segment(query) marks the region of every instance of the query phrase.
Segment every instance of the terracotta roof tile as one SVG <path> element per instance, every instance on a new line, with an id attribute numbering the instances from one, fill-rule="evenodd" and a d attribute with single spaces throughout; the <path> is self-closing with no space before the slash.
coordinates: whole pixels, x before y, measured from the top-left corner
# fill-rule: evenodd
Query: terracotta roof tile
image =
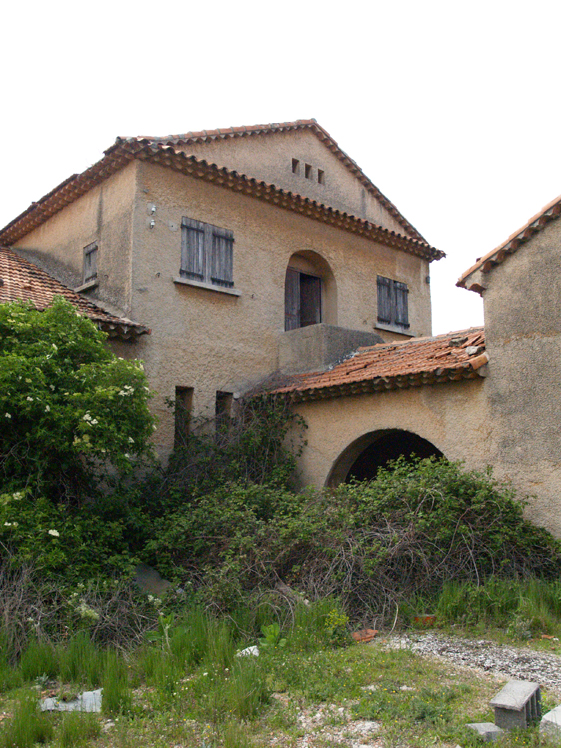
<path id="1" fill-rule="evenodd" d="M 282 385 L 269 391 L 277 394 L 288 394 L 295 401 L 326 399 L 346 395 L 380 391 L 475 378 L 478 370 L 488 359 L 485 349 L 484 329 L 480 327 L 433 337 L 419 338 L 400 343 L 379 344 L 362 348 L 344 361 L 325 372 L 304 374 L 291 377 Z"/>
<path id="2" fill-rule="evenodd" d="M 16 254 L 13 250 L 0 246 L 0 303 L 15 301 L 29 301 L 39 310 L 46 309 L 52 302 L 55 295 L 61 296 L 71 302 L 81 314 L 88 317 L 112 337 L 127 339 L 145 333 L 150 333 L 148 329 L 126 318 L 119 318 L 109 313 L 88 299 L 64 285 L 32 263 Z"/>
<path id="3" fill-rule="evenodd" d="M 409 235 L 418 240 L 426 242 L 424 238 L 405 218 L 391 201 L 376 187 L 360 168 L 356 162 L 347 155 L 325 129 L 313 118 L 281 123 L 273 123 L 248 126 L 224 128 L 157 137 L 143 136 L 136 139 L 170 144 L 184 147 L 192 143 L 197 143 L 219 139 L 250 136 L 307 129 L 317 136 L 361 183 L 386 209 L 393 216 Z"/>
<path id="4" fill-rule="evenodd" d="M 474 265 L 464 272 L 457 282 L 456 286 L 481 293 L 485 289 L 476 282 L 470 282 L 470 276 L 479 270 L 485 274 L 501 263 L 511 254 L 515 252 L 521 245 L 525 243 L 535 234 L 543 230 L 549 222 L 558 218 L 561 214 L 561 196 L 558 196 L 535 215 L 521 228 L 509 236 L 507 240 L 484 256 L 478 259 Z"/>
<path id="5" fill-rule="evenodd" d="M 135 159 L 144 160 L 255 198 L 364 237 L 383 244 L 429 260 L 441 259 L 446 254 L 422 241 L 408 237 L 286 190 L 205 161 L 167 144 L 133 138 L 128 140 L 117 139 L 116 143 L 105 151 L 104 158 L 82 173 L 66 180 L 0 230 L 0 242 L 10 245 L 17 241 L 109 176 L 115 173 Z"/>

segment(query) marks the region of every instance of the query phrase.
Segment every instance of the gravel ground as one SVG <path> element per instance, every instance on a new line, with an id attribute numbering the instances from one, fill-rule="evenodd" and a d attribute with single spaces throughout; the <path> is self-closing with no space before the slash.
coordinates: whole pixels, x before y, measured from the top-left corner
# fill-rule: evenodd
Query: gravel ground
<path id="1" fill-rule="evenodd" d="M 501 646 L 482 639 L 472 640 L 427 633 L 428 634 L 403 635 L 377 640 L 363 646 L 386 646 L 394 648 L 408 648 L 422 656 L 441 659 L 459 666 L 479 671 L 483 677 L 492 677 L 535 681 L 545 687 L 554 695 L 561 698 L 561 656 L 544 652 L 538 652 L 525 647 Z M 352 721 L 350 706 L 345 707 L 324 704 L 298 710 L 298 725 L 306 732 L 293 743 L 297 748 L 315 748 L 326 743 L 344 748 L 383 748 L 383 740 L 379 734 L 380 726 L 376 721 Z M 270 748 L 284 748 L 287 744 L 285 738 L 271 737 Z M 288 705 L 288 700 L 285 694 L 273 694 L 273 697 Z M 373 686 L 366 686 L 363 690 L 371 690 Z"/>
<path id="2" fill-rule="evenodd" d="M 421 655 L 435 656 L 462 666 L 478 669 L 490 674 L 502 677 L 536 682 L 561 697 L 561 656 L 551 653 L 535 651 L 525 647 L 501 646 L 483 639 L 473 640 L 446 636 L 429 633 L 424 635 L 407 635 L 390 638 L 389 645 L 396 647 L 406 647 Z"/>

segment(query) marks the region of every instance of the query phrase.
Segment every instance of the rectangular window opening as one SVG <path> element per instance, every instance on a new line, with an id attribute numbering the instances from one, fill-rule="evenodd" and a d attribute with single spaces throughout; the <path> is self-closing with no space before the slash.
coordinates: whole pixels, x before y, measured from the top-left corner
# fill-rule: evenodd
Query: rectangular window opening
<path id="1" fill-rule="evenodd" d="M 216 431 L 218 432 L 227 428 L 230 422 L 232 416 L 233 394 L 230 392 L 220 391 L 216 391 L 215 408 L 215 421 Z"/>
<path id="2" fill-rule="evenodd" d="M 298 175 L 300 172 L 300 163 L 298 159 L 293 158 L 292 161 L 292 173 Z"/>
<path id="3" fill-rule="evenodd" d="M 408 308 L 408 288 L 406 284 L 381 276 L 377 276 L 377 317 L 378 323 L 384 324 L 405 329 L 409 329 Z"/>
<path id="4" fill-rule="evenodd" d="M 218 227 L 189 218 L 183 216 L 182 223 L 182 240 L 180 276 L 204 283 L 230 288 L 234 287 L 233 272 L 233 252 L 234 236 L 232 231 Z"/>
<path id="5" fill-rule="evenodd" d="M 305 164 L 305 178 L 308 179 L 312 179 L 312 166 L 309 164 Z"/>
<path id="6" fill-rule="evenodd" d="M 192 407 L 193 405 L 193 394 L 194 390 L 192 387 L 178 386 L 175 389 L 175 424 L 174 449 L 180 448 L 186 445 L 190 432 Z"/>
<path id="7" fill-rule="evenodd" d="M 318 169 L 318 176 L 317 180 L 319 184 L 324 184 L 324 171 L 320 169 Z"/>
<path id="8" fill-rule="evenodd" d="M 95 241 L 84 248 L 83 263 L 83 284 L 96 280 L 98 274 L 97 267 L 98 245 Z"/>

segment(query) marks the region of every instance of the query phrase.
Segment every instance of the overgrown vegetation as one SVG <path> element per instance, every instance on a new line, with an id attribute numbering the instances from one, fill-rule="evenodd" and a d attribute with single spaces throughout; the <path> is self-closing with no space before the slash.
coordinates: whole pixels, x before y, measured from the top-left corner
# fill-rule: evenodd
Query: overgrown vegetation
<path id="1" fill-rule="evenodd" d="M 149 437 L 154 425 L 146 404 L 150 394 L 140 365 L 112 357 L 97 329 L 61 300 L 41 314 L 23 304 L 0 305 L 0 418 L 7 427 L 0 429 L 0 687 L 9 719 L 0 724 L 0 746 L 139 745 L 145 731 L 147 745 L 183 744 L 229 748 L 266 745 L 264 716 L 289 745 L 300 735 L 296 711 L 307 705 L 342 704 L 336 712 L 325 706 L 325 718 L 338 725 L 358 719 L 381 720 L 388 743 L 473 742 L 458 719 L 458 707 L 470 710 L 473 699 L 465 677 L 434 686 L 434 679 L 411 653 L 352 648 L 350 626 L 414 624 L 420 613 L 434 613 L 437 625 L 497 626 L 514 639 L 561 634 L 561 544 L 523 519 L 521 501 L 488 473 L 468 472 L 444 460 L 398 460 L 370 481 L 325 489 L 295 490 L 296 458 L 303 444 L 304 426 L 284 400 L 261 396 L 240 401 L 232 418 L 194 424 L 164 469 L 151 460 Z M 116 722 L 112 737 L 101 736 L 99 717 L 44 715 L 37 710 L 38 689 L 67 700 L 82 690 L 103 687 L 103 714 Z M 175 583 L 165 600 L 140 594 L 130 579 L 138 560 L 152 565 Z M 237 656 L 236 651 L 259 644 L 260 656 Z M 344 699 L 355 701 L 353 712 Z"/>
<path id="2" fill-rule="evenodd" d="M 377 620 L 380 625 L 393 619 L 403 603 L 419 597 L 434 598 L 448 580 L 480 584 L 492 577 L 516 579 L 527 576 L 555 577 L 561 568 L 561 546 L 547 532 L 523 520 L 522 508 L 510 489 L 497 483 L 490 475 L 463 471 L 459 464 L 433 459 L 409 462 L 401 460 L 378 474 L 374 481 L 341 486 L 333 490 L 310 490 L 298 494 L 283 487 L 225 483 L 156 521 L 153 537 L 147 544 L 147 557 L 167 573 L 224 609 L 264 595 L 286 584 L 311 600 L 336 595 L 354 620 Z"/>

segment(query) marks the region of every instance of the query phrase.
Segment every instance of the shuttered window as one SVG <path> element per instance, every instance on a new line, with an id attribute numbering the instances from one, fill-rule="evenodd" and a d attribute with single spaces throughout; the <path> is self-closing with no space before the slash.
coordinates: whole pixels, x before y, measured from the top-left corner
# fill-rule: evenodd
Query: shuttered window
<path id="1" fill-rule="evenodd" d="M 97 279 L 97 263 L 98 245 L 96 241 L 84 248 L 83 273 L 83 282 L 84 284 Z"/>
<path id="2" fill-rule="evenodd" d="M 379 323 L 409 329 L 408 308 L 408 289 L 406 284 L 381 276 L 377 276 L 377 283 L 378 311 L 377 318 Z"/>
<path id="3" fill-rule="evenodd" d="M 234 286 L 233 275 L 233 247 L 234 239 L 232 231 L 224 229 L 192 219 L 186 217 L 182 218 L 182 239 L 180 275 L 190 279 L 230 288 Z"/>
<path id="4" fill-rule="evenodd" d="M 286 331 L 300 328 L 321 322 L 321 281 L 319 277 L 304 273 L 292 268 L 287 268 L 285 284 L 285 327 Z"/>

